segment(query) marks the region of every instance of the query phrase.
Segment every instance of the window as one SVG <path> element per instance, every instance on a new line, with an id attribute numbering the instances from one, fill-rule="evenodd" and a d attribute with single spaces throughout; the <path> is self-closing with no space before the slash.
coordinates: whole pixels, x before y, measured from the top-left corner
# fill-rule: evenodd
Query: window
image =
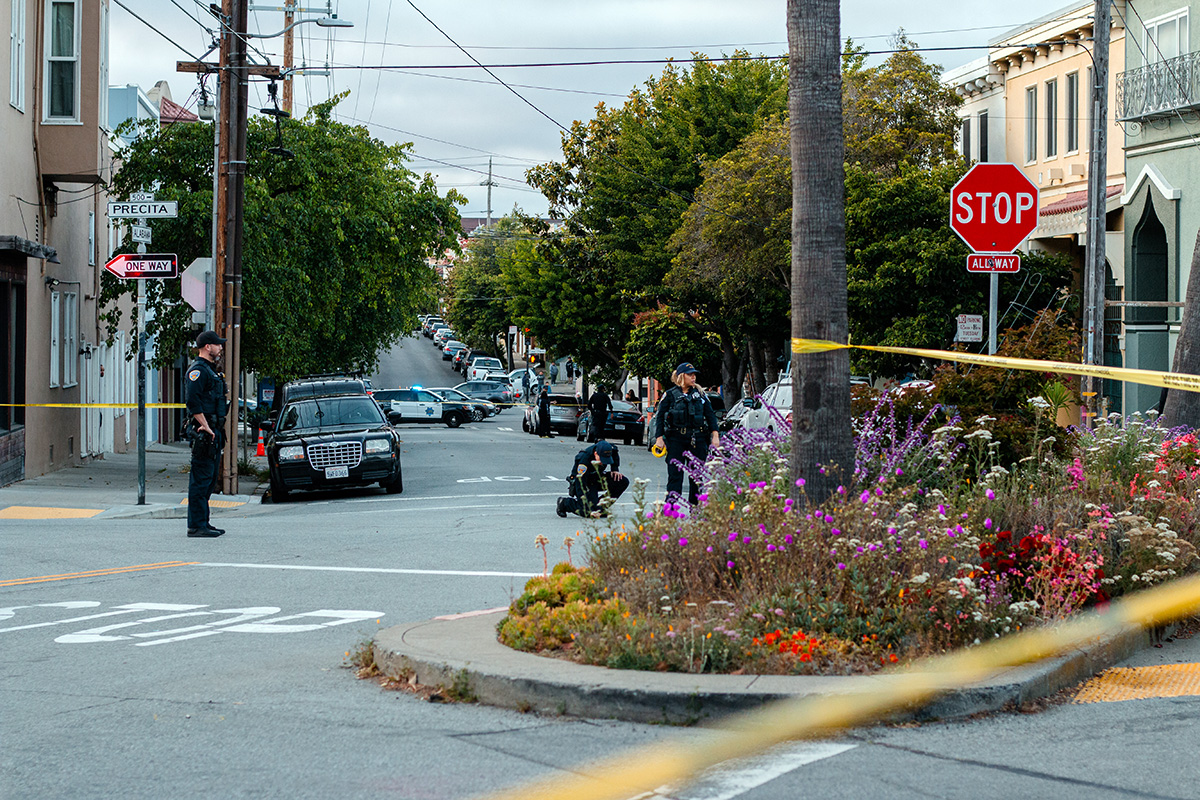
<path id="1" fill-rule="evenodd" d="M 1079 151 L 1079 108 L 1078 73 L 1071 73 L 1066 76 L 1065 97 L 1065 137 L 1066 151 L 1070 153 Z"/>
<path id="2" fill-rule="evenodd" d="M 970 117 L 962 119 L 961 126 L 961 153 L 967 160 L 971 160 L 971 132 Z"/>
<path id="3" fill-rule="evenodd" d="M 1184 8 L 1145 22 L 1143 49 L 1148 64 L 1177 57 L 1188 52 L 1188 9 Z"/>
<path id="4" fill-rule="evenodd" d="M 1057 78 L 1045 82 L 1046 95 L 1045 100 L 1045 132 L 1046 136 L 1045 147 L 1045 156 L 1048 158 L 1057 157 Z"/>
<path id="5" fill-rule="evenodd" d="M 79 110 L 79 72 L 80 52 L 79 5 L 72 0 L 54 0 L 48 5 L 46 26 L 45 103 L 47 121 L 77 121 Z"/>
<path id="6" fill-rule="evenodd" d="M 23 112 L 25 103 L 25 56 L 26 0 L 12 0 L 11 11 L 10 44 L 10 105 Z"/>
<path id="7" fill-rule="evenodd" d="M 978 116 L 978 134 L 979 142 L 978 144 L 979 152 L 978 162 L 988 162 L 989 158 L 988 147 L 988 116 L 987 112 L 981 112 Z"/>
<path id="8" fill-rule="evenodd" d="M 79 332 L 78 309 L 78 294 L 74 292 L 63 292 L 61 302 L 62 329 L 61 333 L 62 353 L 62 388 L 68 388 L 78 385 L 78 340 Z"/>
<path id="9" fill-rule="evenodd" d="M 56 387 L 60 386 L 60 373 L 61 351 L 60 345 L 61 325 L 61 293 L 52 290 L 50 299 L 51 303 L 50 326 L 50 350 L 49 373 L 49 387 Z"/>
<path id="10" fill-rule="evenodd" d="M 1026 163 L 1034 163 L 1037 158 L 1037 86 L 1031 86 L 1026 89 L 1025 98 L 1025 110 L 1026 124 L 1025 159 Z"/>

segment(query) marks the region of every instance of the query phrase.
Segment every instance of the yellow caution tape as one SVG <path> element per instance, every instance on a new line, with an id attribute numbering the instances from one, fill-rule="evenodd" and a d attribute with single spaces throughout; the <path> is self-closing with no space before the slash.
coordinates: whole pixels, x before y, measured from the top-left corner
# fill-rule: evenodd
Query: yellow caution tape
<path id="1" fill-rule="evenodd" d="M 1188 374 L 1042 360 L 1022 359 L 962 352 L 899 347 L 839 344 L 830 341 L 792 338 L 792 352 L 796 354 L 816 353 L 849 348 L 973 364 L 983 366 L 1089 376 L 1188 391 L 1200 392 L 1200 376 Z"/>
<path id="2" fill-rule="evenodd" d="M 715 729 L 716 735 L 702 742 L 670 742 L 633 751 L 590 765 L 572 768 L 571 772 L 487 796 L 491 800 L 621 800 L 683 782 L 700 771 L 730 759 L 749 756 L 785 741 L 826 737 L 838 731 L 880 719 L 890 713 L 914 707 L 947 690 L 967 686 L 990 676 L 997 670 L 1041 660 L 1093 642 L 1098 637 L 1125 633 L 1191 616 L 1200 611 L 1200 575 L 1181 579 L 1120 599 L 1104 611 L 1080 615 L 1059 625 L 1028 631 L 974 647 L 914 663 L 903 670 L 876 677 L 865 689 L 832 696 L 806 697 L 775 702 L 760 709 L 728 717 Z"/>
<path id="3" fill-rule="evenodd" d="M 119 408 L 134 409 L 138 408 L 138 403 L 38 403 L 20 404 L 0 403 L 0 407 L 60 408 Z M 145 408 L 186 408 L 186 404 L 176 403 L 146 403 Z"/>

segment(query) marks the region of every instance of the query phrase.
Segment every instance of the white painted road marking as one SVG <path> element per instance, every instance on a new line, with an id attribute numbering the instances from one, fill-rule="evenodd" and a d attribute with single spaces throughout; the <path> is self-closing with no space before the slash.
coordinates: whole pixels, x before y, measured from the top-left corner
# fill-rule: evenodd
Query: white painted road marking
<path id="1" fill-rule="evenodd" d="M 639 796 L 643 798 L 667 797 L 677 800 L 730 800 L 804 765 L 840 754 L 858 745 L 829 742 L 794 742 L 778 746 L 753 757 L 733 760 L 707 770 L 680 789 L 667 786 L 659 788 L 655 793 Z"/>

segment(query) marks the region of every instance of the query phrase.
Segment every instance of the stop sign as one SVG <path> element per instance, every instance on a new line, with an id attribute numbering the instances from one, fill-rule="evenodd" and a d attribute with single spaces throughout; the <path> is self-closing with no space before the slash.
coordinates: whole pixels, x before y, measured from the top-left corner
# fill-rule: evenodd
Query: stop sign
<path id="1" fill-rule="evenodd" d="M 1015 164 L 1007 163 L 978 163 L 952 187 L 950 223 L 951 227 L 973 251 L 985 253 L 1011 253 L 1038 225 L 1038 189 Z"/>

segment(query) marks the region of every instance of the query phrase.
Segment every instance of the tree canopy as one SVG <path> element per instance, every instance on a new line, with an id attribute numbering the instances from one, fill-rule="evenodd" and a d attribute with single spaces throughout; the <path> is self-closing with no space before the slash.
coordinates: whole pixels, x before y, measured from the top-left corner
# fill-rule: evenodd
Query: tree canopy
<path id="1" fill-rule="evenodd" d="M 455 247 L 461 224 L 456 206 L 465 201 L 454 189 L 441 196 L 428 173 L 422 179 L 406 168 L 407 145 L 387 145 L 370 137 L 367 128 L 333 121 L 330 113 L 343 95 L 312 108 L 303 119 L 283 121 L 282 136 L 293 157 L 289 159 L 267 152 L 276 139 L 274 121 L 253 117 L 249 126 L 244 228 L 242 364 L 243 368 L 284 379 L 306 373 L 351 369 L 372 370 L 379 353 L 415 326 L 415 313 L 433 302 L 437 279 L 425 260 Z M 118 154 L 122 163 L 111 188 L 117 197 L 152 187 L 159 198 L 180 200 L 180 217 L 155 223 L 155 246 L 172 248 L 184 263 L 210 252 L 213 129 L 204 123 L 142 127 L 136 140 Z M 178 282 L 163 282 L 152 295 L 154 314 L 147 328 L 158 336 L 157 360 L 169 364 L 187 342 L 189 309 L 179 304 Z M 105 278 L 101 301 L 108 304 L 134 288 L 129 283 Z M 110 328 L 118 314 L 109 311 Z"/>

